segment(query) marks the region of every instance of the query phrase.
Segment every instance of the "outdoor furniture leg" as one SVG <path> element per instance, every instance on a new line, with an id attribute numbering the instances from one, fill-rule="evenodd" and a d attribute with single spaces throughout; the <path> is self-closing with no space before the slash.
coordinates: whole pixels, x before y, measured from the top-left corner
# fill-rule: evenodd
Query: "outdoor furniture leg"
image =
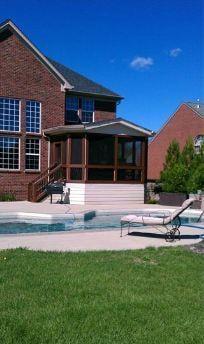
<path id="1" fill-rule="evenodd" d="M 123 231 L 122 225 L 122 221 L 121 223 L 121 230 L 120 237 L 122 237 L 122 229 Z"/>

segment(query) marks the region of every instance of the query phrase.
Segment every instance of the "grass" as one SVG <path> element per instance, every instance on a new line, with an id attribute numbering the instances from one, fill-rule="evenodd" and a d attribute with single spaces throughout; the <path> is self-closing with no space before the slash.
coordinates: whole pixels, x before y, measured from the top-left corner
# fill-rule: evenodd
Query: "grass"
<path id="1" fill-rule="evenodd" d="M 59 253 L 34 252 L 23 249 L 0 251 L 0 343 L 5 344 L 11 343 L 20 344 L 42 344 L 47 343 L 52 344 L 71 343 L 124 344 L 138 343 L 191 344 L 203 343 L 204 333 L 204 255 L 199 255 L 182 248 L 166 248 L 118 252 Z"/>

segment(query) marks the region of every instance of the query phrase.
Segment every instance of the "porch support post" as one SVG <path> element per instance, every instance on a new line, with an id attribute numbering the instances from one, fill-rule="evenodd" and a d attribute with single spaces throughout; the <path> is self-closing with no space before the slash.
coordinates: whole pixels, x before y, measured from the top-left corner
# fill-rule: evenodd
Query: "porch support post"
<path id="1" fill-rule="evenodd" d="M 114 146 L 115 144 L 114 151 L 114 182 L 117 182 L 117 176 L 118 160 L 118 137 L 119 136 L 115 135 L 115 139 Z"/>
<path id="2" fill-rule="evenodd" d="M 84 155 L 83 159 L 84 161 L 83 160 L 84 167 L 84 176 L 83 178 L 85 182 L 88 180 L 88 160 L 89 144 L 87 136 L 87 134 L 85 134 L 85 136 L 83 140 L 83 145 L 84 151 L 83 149 Z"/>
<path id="3" fill-rule="evenodd" d="M 66 143 L 67 147 L 66 160 L 66 178 L 69 183 L 70 180 L 70 169 L 71 153 L 71 137 L 68 137 Z"/>

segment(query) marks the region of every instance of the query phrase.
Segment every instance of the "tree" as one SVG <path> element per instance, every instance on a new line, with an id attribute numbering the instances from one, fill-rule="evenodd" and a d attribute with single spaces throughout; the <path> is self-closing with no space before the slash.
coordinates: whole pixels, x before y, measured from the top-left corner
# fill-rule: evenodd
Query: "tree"
<path id="1" fill-rule="evenodd" d="M 196 153 L 194 146 L 193 139 L 189 138 L 186 143 L 184 147 L 182 152 L 180 152 L 179 146 L 178 142 L 174 140 L 170 145 L 167 151 L 166 159 L 163 170 L 161 173 L 162 190 L 166 192 L 185 192 L 183 193 L 197 192 L 197 190 L 204 190 L 204 144 L 201 148 L 200 152 Z"/>

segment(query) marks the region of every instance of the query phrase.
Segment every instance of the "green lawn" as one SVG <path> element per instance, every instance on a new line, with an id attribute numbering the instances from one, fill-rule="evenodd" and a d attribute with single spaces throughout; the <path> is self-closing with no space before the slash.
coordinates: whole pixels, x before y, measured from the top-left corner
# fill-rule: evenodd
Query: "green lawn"
<path id="1" fill-rule="evenodd" d="M 204 255 L 196 254 L 181 248 L 171 248 L 169 249 L 151 249 L 134 251 L 114 252 L 60 253 L 52 253 L 34 252 L 20 249 L 16 250 L 0 251 L 0 344 L 46 343 L 53 344 L 68 343 L 126 344 L 139 343 L 149 344 L 204 343 Z"/>

